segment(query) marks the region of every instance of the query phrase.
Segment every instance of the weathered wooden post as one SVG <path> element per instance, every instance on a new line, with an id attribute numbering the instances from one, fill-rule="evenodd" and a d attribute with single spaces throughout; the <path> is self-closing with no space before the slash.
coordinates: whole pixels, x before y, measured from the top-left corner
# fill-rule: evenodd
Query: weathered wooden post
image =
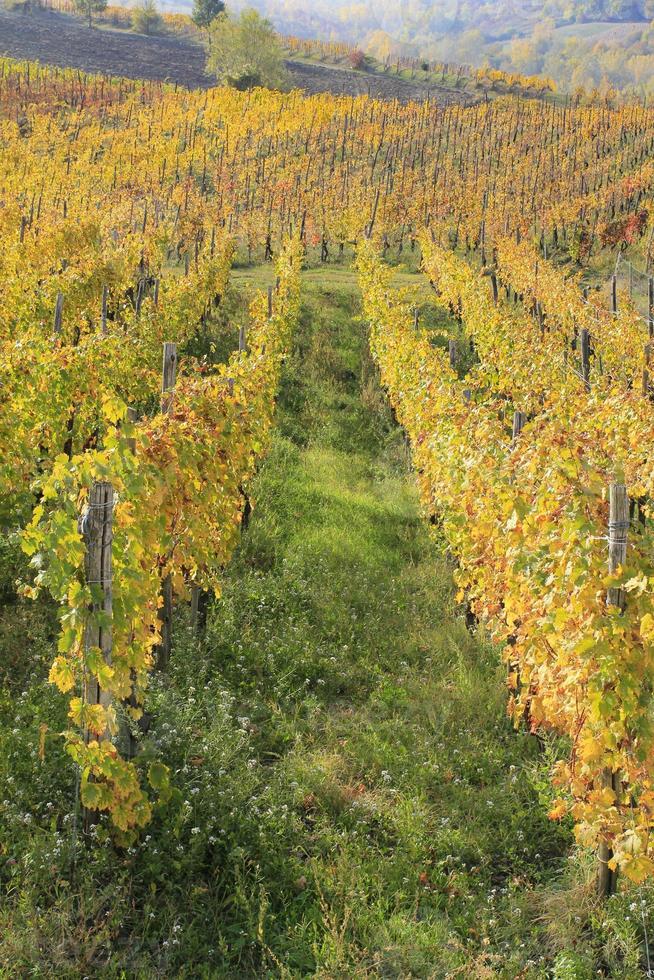
<path id="1" fill-rule="evenodd" d="M 414 330 L 417 332 L 419 328 L 419 312 L 418 307 L 414 308 L 414 313 L 413 322 Z"/>
<path id="2" fill-rule="evenodd" d="M 156 649 L 156 664 L 158 670 L 165 670 L 169 664 L 172 647 L 172 627 L 173 605 L 172 578 L 168 573 L 163 579 L 161 588 L 162 604 L 159 610 L 159 616 L 161 636 L 160 642 Z M 177 369 L 177 344 L 166 342 L 163 346 L 162 387 L 161 408 L 162 414 L 169 414 L 172 410 Z"/>
<path id="3" fill-rule="evenodd" d="M 654 337 L 654 277 L 650 276 L 648 279 L 648 331 L 650 338 Z"/>
<path id="4" fill-rule="evenodd" d="M 209 599 L 209 595 L 207 591 L 194 584 L 191 591 L 191 628 L 196 636 L 201 636 L 206 630 L 207 615 Z"/>
<path id="5" fill-rule="evenodd" d="M 246 331 L 245 325 L 240 325 L 239 331 L 238 348 L 239 352 L 247 352 Z"/>
<path id="6" fill-rule="evenodd" d="M 512 437 L 512 447 L 515 446 L 527 420 L 526 414 L 520 411 L 515 411 L 513 416 Z"/>
<path id="7" fill-rule="evenodd" d="M 608 554 L 609 573 L 613 574 L 626 564 L 628 535 L 630 524 L 629 503 L 626 486 L 620 483 L 610 484 L 609 493 Z M 599 862 L 598 889 L 600 896 L 606 898 L 615 892 L 617 883 L 617 870 L 612 870 L 609 865 L 613 855 L 609 843 L 602 841 L 599 846 L 598 857 Z M 607 605 L 616 607 L 621 611 L 625 608 L 625 591 L 620 587 L 612 587 L 607 590 Z M 619 785 L 619 775 L 608 768 L 603 773 L 602 782 L 617 794 Z"/>
<path id="8" fill-rule="evenodd" d="M 91 600 L 84 638 L 85 659 L 91 650 L 99 649 L 106 665 L 112 662 L 112 539 L 114 495 L 112 485 L 103 481 L 95 481 L 90 489 L 88 503 L 80 519 L 79 526 L 86 550 L 85 561 L 85 578 L 91 592 Z M 111 695 L 100 687 L 97 677 L 87 669 L 85 662 L 83 696 L 85 705 L 100 705 L 107 710 L 111 704 Z M 97 821 L 98 811 L 85 808 L 83 816 L 85 831 Z M 84 739 L 87 744 L 94 736 L 85 728 Z M 110 737 L 107 730 L 100 740 Z"/>
<path id="9" fill-rule="evenodd" d="M 173 601 L 172 578 L 168 573 L 163 579 L 161 587 L 162 605 L 159 610 L 160 632 L 161 636 L 160 643 L 156 649 L 156 666 L 158 670 L 166 670 L 169 664 L 172 650 L 172 627 Z"/>
<path id="10" fill-rule="evenodd" d="M 617 275 L 613 274 L 611 282 L 611 307 L 613 314 L 617 314 L 618 310 L 618 296 L 617 292 L 618 282 Z"/>
<path id="11" fill-rule="evenodd" d="M 449 360 L 450 366 L 454 372 L 457 370 L 457 344 L 454 339 L 450 339 L 448 347 L 449 347 Z"/>
<path id="12" fill-rule="evenodd" d="M 108 294 L 108 288 L 105 284 L 102 291 L 101 310 L 101 336 L 107 336 L 107 316 Z"/>
<path id="13" fill-rule="evenodd" d="M 143 300 L 145 296 L 146 288 L 146 284 L 144 279 L 140 278 L 137 285 L 137 289 L 135 301 L 135 313 L 139 317 L 142 306 Z"/>
<path id="14" fill-rule="evenodd" d="M 645 397 L 649 397 L 650 393 L 649 378 L 649 368 L 651 355 L 652 345 L 651 343 L 647 343 L 644 348 L 644 363 L 642 379 L 642 392 Z"/>
<path id="15" fill-rule="evenodd" d="M 273 294 L 274 290 L 272 285 L 269 285 L 267 293 L 268 301 L 268 319 L 271 319 L 273 315 Z"/>
<path id="16" fill-rule="evenodd" d="M 163 346 L 161 411 L 164 414 L 169 414 L 172 409 L 177 369 L 177 344 L 166 342 Z"/>
<path id="17" fill-rule="evenodd" d="M 590 335 L 588 329 L 582 328 L 580 332 L 581 373 L 583 379 L 587 390 L 590 391 Z"/>
<path id="18" fill-rule="evenodd" d="M 126 758 L 130 760 L 136 756 L 138 747 L 138 743 L 132 732 L 130 724 L 124 724 L 121 728 L 121 736 L 125 748 L 124 750 Z M 124 707 L 131 709 L 137 709 L 139 706 L 133 690 L 132 693 L 123 702 Z M 138 414 L 136 409 L 130 406 L 127 410 L 127 419 L 130 424 L 135 424 L 138 419 Z M 131 436 L 128 440 L 128 445 L 129 449 L 132 454 L 136 453 L 136 439 Z M 135 671 L 131 669 L 131 681 L 133 686 L 135 679 Z"/>
<path id="19" fill-rule="evenodd" d="M 56 297 L 55 306 L 53 326 L 53 331 L 56 338 L 60 336 L 62 329 L 63 308 L 64 302 L 64 297 L 62 292 L 58 292 Z"/>

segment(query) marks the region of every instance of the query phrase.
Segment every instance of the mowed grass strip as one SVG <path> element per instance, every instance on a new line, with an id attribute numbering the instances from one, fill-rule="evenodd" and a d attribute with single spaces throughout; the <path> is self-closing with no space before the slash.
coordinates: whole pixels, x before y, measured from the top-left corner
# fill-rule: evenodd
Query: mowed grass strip
<path id="1" fill-rule="evenodd" d="M 469 632 L 454 598 L 451 562 L 423 519 L 402 434 L 394 424 L 368 353 L 355 278 L 345 269 L 308 270 L 301 327 L 285 369 L 272 448 L 251 490 L 255 512 L 200 641 L 186 624 L 186 610 L 178 607 L 171 672 L 154 680 L 148 703 L 151 725 L 140 755 L 145 768 L 153 757 L 169 764 L 174 790 L 139 840 L 126 850 L 114 850 L 101 825 L 98 845 L 80 847 L 72 864 L 74 772 L 52 738 L 44 759 L 38 762 L 39 724 L 62 725 L 47 680 L 48 653 L 17 701 L 9 690 L 1 705 L 4 722 L 0 790 L 4 864 L 0 863 L 7 900 L 0 904 L 0 976 L 396 978 L 548 977 L 561 948 L 591 970 L 605 961 L 606 937 L 589 938 L 588 892 L 558 890 L 571 842 L 570 828 L 546 819 L 552 791 L 535 738 L 514 730 L 506 716 L 506 670 L 493 646 Z M 238 270 L 236 285 L 246 291 L 269 280 L 268 270 Z M 425 309 L 426 321 L 439 329 L 449 326 Z M 225 345 L 236 329 L 221 324 Z M 244 315 L 234 296 L 234 318 Z"/>

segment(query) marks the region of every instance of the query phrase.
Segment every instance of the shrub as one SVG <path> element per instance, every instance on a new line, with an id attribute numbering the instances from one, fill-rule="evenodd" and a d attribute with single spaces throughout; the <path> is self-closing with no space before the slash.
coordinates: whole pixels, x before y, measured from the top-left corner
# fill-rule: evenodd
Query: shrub
<path id="1" fill-rule="evenodd" d="M 135 32 L 149 35 L 155 33 L 161 29 L 162 23 L 162 19 L 156 7 L 154 0 L 143 0 L 140 4 L 133 9 L 131 20 L 132 28 Z"/>
<path id="2" fill-rule="evenodd" d="M 283 52 L 279 39 L 271 23 L 254 10 L 244 10 L 238 18 L 221 12 L 211 23 L 209 29 L 209 56 L 206 69 L 221 82 L 242 90 L 257 86 L 276 88 L 283 86 L 286 77 Z"/>
<path id="3" fill-rule="evenodd" d="M 224 11 L 225 7 L 223 0 L 194 0 L 193 7 L 192 19 L 196 26 L 202 28 L 207 28 L 213 21 L 216 17 Z"/>

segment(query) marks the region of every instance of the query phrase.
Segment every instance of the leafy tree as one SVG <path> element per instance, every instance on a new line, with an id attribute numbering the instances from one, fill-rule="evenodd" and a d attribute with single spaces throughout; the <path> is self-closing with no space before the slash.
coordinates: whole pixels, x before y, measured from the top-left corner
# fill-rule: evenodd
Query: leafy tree
<path id="1" fill-rule="evenodd" d="M 366 57 L 363 51 L 356 49 L 349 53 L 349 61 L 352 68 L 356 70 L 363 70 L 366 66 Z"/>
<path id="2" fill-rule="evenodd" d="M 107 0 L 75 0 L 75 7 L 88 18 L 88 26 L 91 27 L 93 14 L 101 13 L 103 11 L 107 8 Z"/>
<path id="3" fill-rule="evenodd" d="M 194 0 L 193 5 L 192 19 L 197 26 L 201 28 L 207 28 L 219 14 L 223 12 L 225 8 L 225 3 L 221 0 Z"/>
<path id="4" fill-rule="evenodd" d="M 207 68 L 221 82 L 243 90 L 258 86 L 273 88 L 280 88 L 286 80 L 283 48 L 271 23 L 252 8 L 242 12 L 238 18 L 223 12 L 212 21 L 209 28 L 209 53 Z"/>
<path id="5" fill-rule="evenodd" d="M 155 33 L 160 29 L 162 23 L 162 19 L 156 7 L 155 0 L 143 0 L 133 9 L 131 19 L 132 29 L 136 32 L 148 35 Z"/>

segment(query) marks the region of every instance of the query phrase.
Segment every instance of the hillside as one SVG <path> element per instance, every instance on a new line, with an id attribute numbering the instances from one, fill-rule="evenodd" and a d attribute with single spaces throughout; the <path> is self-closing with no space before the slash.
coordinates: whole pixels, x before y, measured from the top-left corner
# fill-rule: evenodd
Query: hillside
<path id="1" fill-rule="evenodd" d="M 650 974 L 654 920 L 654 208 L 654 107 L 615 99 L 524 98 L 520 88 L 464 106 L 403 97 L 426 87 L 388 72 L 391 100 L 206 84 L 192 44 L 83 28 L 64 16 L 2 16 L 3 38 L 62 61 L 126 66 L 134 79 L 0 58 L 0 977 L 73 980 L 634 980 Z M 331 49 L 310 47 L 297 64 L 335 89 L 376 78 L 311 61 Z"/>
<path id="2" fill-rule="evenodd" d="M 529 35 L 538 24 L 549 17 L 558 25 L 604 21 L 618 23 L 629 21 L 649 22 L 653 12 L 650 0 L 417 0 L 396 4 L 384 4 L 369 0 L 354 4 L 348 0 L 316 0 L 310 5 L 293 0 L 238 0 L 235 7 L 254 6 L 273 19 L 283 31 L 308 36 L 328 36 L 360 43 L 373 31 L 385 31 L 397 41 L 423 46 L 445 36 L 454 36 L 472 29 L 477 30 L 489 41 Z M 173 0 L 176 9 L 190 11 L 190 0 Z"/>
<path id="3" fill-rule="evenodd" d="M 43 63 L 135 79 L 164 80 L 190 87 L 206 88 L 214 83 L 204 72 L 206 56 L 203 48 L 191 40 L 180 37 L 145 36 L 109 29 L 90 29 L 78 19 L 49 10 L 36 10 L 28 14 L 7 10 L 0 6 L 0 54 L 16 58 L 37 60 Z M 429 99 L 443 104 L 472 101 L 470 96 L 436 85 L 380 74 L 350 71 L 346 68 L 289 61 L 287 65 L 292 85 L 310 94 L 323 93 L 356 95 L 364 94 L 383 99 L 396 99 L 403 101 Z"/>
<path id="4" fill-rule="evenodd" d="M 297 0 L 256 0 L 252 4 L 265 13 L 282 33 L 350 42 L 382 60 L 403 56 L 490 67 L 528 75 L 541 74 L 552 78 L 559 87 L 569 92 L 577 88 L 630 91 L 643 95 L 654 91 L 654 41 L 650 28 L 654 7 L 650 0 L 453 0 L 413 0 L 400 4 L 381 4 L 368 0 L 358 3 L 320 1 L 309 6 Z M 187 0 L 177 0 L 180 10 L 189 10 Z M 243 0 L 238 0 L 237 6 L 250 5 Z"/>

